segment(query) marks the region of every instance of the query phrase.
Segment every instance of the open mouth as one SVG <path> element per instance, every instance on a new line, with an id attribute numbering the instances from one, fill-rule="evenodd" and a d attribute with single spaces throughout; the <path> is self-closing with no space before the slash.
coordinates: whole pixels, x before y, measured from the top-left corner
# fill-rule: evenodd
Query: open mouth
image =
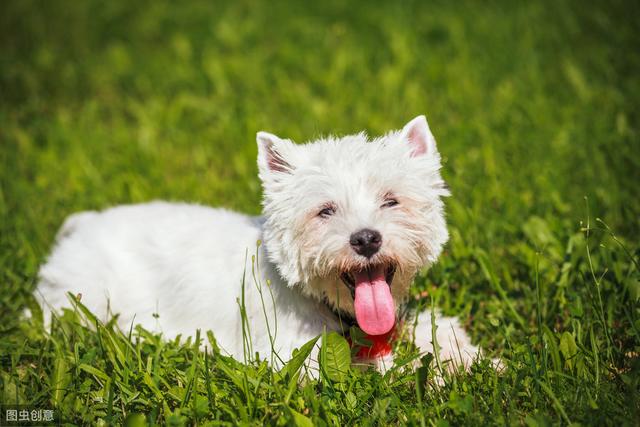
<path id="1" fill-rule="evenodd" d="M 390 291 L 390 287 L 395 273 L 395 265 L 372 265 L 362 270 L 346 271 L 341 274 L 341 278 L 352 294 L 357 322 L 359 327 L 369 335 L 381 335 L 390 331 L 395 323 L 395 304 Z"/>
<path id="2" fill-rule="evenodd" d="M 355 299 L 356 282 L 356 272 L 343 272 L 340 276 L 343 282 L 351 292 L 351 296 Z M 388 286 L 391 286 L 393 278 L 395 273 L 396 267 L 392 265 L 384 267 L 385 271 L 385 279 Z M 369 271 L 372 269 L 379 268 L 379 266 L 375 266 L 373 267 L 369 267 L 363 271 Z"/>

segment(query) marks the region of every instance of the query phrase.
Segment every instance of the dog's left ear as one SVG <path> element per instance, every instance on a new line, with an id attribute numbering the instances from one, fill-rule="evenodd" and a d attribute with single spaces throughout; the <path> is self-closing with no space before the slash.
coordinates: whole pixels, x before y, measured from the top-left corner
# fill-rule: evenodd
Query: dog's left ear
<path id="1" fill-rule="evenodd" d="M 285 153 L 292 142 L 281 139 L 275 135 L 261 131 L 256 136 L 258 147 L 258 164 L 261 175 L 273 172 L 286 173 L 290 173 L 294 169 L 289 162 L 285 159 Z"/>
<path id="2" fill-rule="evenodd" d="M 436 142 L 431 132 L 426 118 L 424 115 L 420 115 L 405 125 L 401 132 L 401 137 L 409 143 L 412 148 L 411 156 L 416 157 L 428 154 L 428 155 L 433 154 L 436 150 Z"/>

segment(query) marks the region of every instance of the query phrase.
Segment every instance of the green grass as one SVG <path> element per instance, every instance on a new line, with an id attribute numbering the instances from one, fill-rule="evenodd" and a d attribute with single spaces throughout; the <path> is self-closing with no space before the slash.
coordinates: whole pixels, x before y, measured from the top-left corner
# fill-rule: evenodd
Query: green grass
<path id="1" fill-rule="evenodd" d="M 640 52 L 637 2 L 437 2 L 371 2 L 347 5 L 342 2 L 194 2 L 184 6 L 170 1 L 11 1 L 0 2 L 0 401 L 55 409 L 65 422 L 88 425 L 130 422 L 168 424 L 409 424 L 424 425 L 548 424 L 635 425 L 640 419 L 640 140 Z M 245 365 L 214 352 L 200 353 L 194 340 L 169 343 L 140 329 L 120 333 L 110 324 L 86 329 L 88 313 L 68 311 L 47 335 L 38 319 L 22 316 L 25 306 L 37 311 L 31 296 L 37 272 L 64 217 L 75 211 L 161 198 L 219 205 L 250 213 L 259 213 L 260 188 L 255 161 L 255 132 L 264 129 L 301 142 L 324 133 L 385 132 L 422 113 L 427 114 L 444 159 L 444 173 L 454 195 L 446 201 L 452 241 L 435 269 L 416 278 L 416 290 L 426 290 L 445 313 L 459 315 L 476 342 L 505 361 L 506 371 L 499 376 L 483 361 L 468 373 L 446 376 L 443 387 L 435 387 L 433 362 L 415 372 L 401 369 L 387 375 L 357 371 L 301 384 L 256 362 Z"/>

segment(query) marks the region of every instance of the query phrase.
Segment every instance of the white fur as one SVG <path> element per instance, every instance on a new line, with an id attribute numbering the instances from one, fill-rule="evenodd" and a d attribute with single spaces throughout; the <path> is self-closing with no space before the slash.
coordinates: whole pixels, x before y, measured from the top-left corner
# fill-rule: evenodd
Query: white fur
<path id="1" fill-rule="evenodd" d="M 448 238 L 441 198 L 449 194 L 440 175 L 440 156 L 424 116 L 419 116 L 401 130 L 370 141 L 363 133 L 341 138 L 325 138 L 302 146 L 264 132 L 258 133 L 258 164 L 264 190 L 263 217 L 251 217 L 225 210 L 193 205 L 161 202 L 117 207 L 100 212 L 84 212 L 70 216 L 60 230 L 54 250 L 41 270 L 38 292 L 46 311 L 69 305 L 65 293 L 81 294 L 82 303 L 105 319 L 112 313 L 118 313 L 121 328 L 137 323 L 150 330 L 160 330 L 168 337 L 193 335 L 196 329 L 213 331 L 222 349 L 241 360 L 245 353 L 239 304 L 243 288 L 252 349 L 265 358 L 277 354 L 286 361 L 291 351 L 326 330 L 340 329 L 334 310 L 354 314 L 352 295 L 339 277 L 342 271 L 363 267 L 370 263 L 393 263 L 398 268 L 390 290 L 397 305 L 403 304 L 416 271 L 435 262 Z M 439 322 L 438 341 L 447 357 L 459 359 L 466 365 L 478 352 L 455 319 L 442 318 Z M 349 246 L 349 235 L 365 227 L 380 231 L 383 241 L 380 251 L 369 260 L 355 253 Z M 431 350 L 430 315 L 422 313 L 415 332 L 416 344 L 427 352 Z M 398 199 L 398 205 L 387 209 L 382 206 L 388 198 Z M 329 218 L 317 215 L 327 205 L 334 210 Z M 259 239 L 265 243 L 255 250 Z"/>

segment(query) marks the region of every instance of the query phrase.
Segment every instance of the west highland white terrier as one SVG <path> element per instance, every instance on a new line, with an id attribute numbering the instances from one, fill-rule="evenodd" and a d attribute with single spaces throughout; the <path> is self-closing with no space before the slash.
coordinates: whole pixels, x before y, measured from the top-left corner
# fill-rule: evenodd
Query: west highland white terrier
<path id="1" fill-rule="evenodd" d="M 193 336 L 196 330 L 212 330 L 221 349 L 241 360 L 246 353 L 243 331 L 249 334 L 252 351 L 271 359 L 275 351 L 281 360 L 287 360 L 292 351 L 325 331 L 343 331 L 356 323 L 374 345 L 358 353 L 361 360 L 380 366 L 389 363 L 390 340 L 404 327 L 421 351 L 434 352 L 430 311 L 419 313 L 413 322 L 401 318 L 414 275 L 437 260 L 448 237 L 442 199 L 449 194 L 440 173 L 441 160 L 425 116 L 418 116 L 401 129 L 369 141 L 364 133 L 339 138 L 329 137 L 301 145 L 265 132 L 257 133 L 259 174 L 264 192 L 262 217 L 251 217 L 230 211 L 189 204 L 160 202 L 116 207 L 100 212 L 90 211 L 71 215 L 59 231 L 55 248 L 40 272 L 39 296 L 49 320 L 53 309 L 70 305 L 66 293 L 81 294 L 81 302 L 104 319 L 117 312 L 119 324 L 125 330 L 135 322 L 150 330 L 161 330 L 166 337 Z M 455 318 L 435 316 L 440 358 L 467 367 L 479 352 Z"/>

